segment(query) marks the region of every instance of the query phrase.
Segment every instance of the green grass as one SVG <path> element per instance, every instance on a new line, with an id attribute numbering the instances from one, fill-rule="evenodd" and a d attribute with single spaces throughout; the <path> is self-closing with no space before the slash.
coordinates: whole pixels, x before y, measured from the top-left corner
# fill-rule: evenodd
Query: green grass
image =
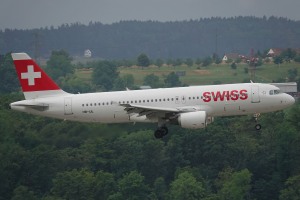
<path id="1" fill-rule="evenodd" d="M 86 82 L 91 82 L 92 72 L 92 70 L 87 70 L 77 69 L 75 72 L 76 76 Z"/>
<path id="2" fill-rule="evenodd" d="M 217 82 L 225 84 L 228 83 L 237 83 L 247 81 L 247 83 L 251 79 L 256 82 L 269 82 L 276 81 L 280 79 L 286 80 L 288 73 L 288 69 L 296 68 L 300 74 L 300 63 L 285 63 L 280 65 L 270 64 L 265 64 L 261 66 L 257 67 L 255 74 L 255 78 L 251 77 L 250 72 L 246 74 L 244 68 L 248 68 L 248 64 L 237 64 L 237 70 L 231 69 L 230 64 L 211 65 L 207 67 L 201 67 L 198 70 L 197 66 L 190 67 L 182 66 L 171 67 L 165 66 L 159 68 L 157 67 L 149 67 L 145 68 L 137 67 L 125 67 L 119 68 L 120 76 L 127 74 L 131 74 L 134 76 L 135 84 L 138 85 L 143 85 L 143 80 L 145 76 L 152 73 L 159 76 L 161 82 L 163 82 L 164 76 L 174 71 L 185 71 L 186 75 L 180 78 L 181 82 L 188 85 L 202 85 L 213 84 Z M 92 72 L 91 70 L 77 70 L 76 73 L 78 77 L 86 81 L 90 81 Z"/>
<path id="3" fill-rule="evenodd" d="M 236 82 L 235 80 L 238 78 L 242 80 L 248 76 L 244 72 L 243 68 L 235 70 L 232 70 L 229 65 L 212 65 L 208 67 L 201 67 L 198 70 L 196 66 L 190 67 L 183 66 L 169 67 L 165 66 L 160 68 L 156 67 L 144 68 L 145 69 L 139 68 L 125 68 L 120 70 L 120 75 L 127 74 L 131 74 L 134 76 L 136 84 L 142 84 L 145 76 L 152 73 L 159 77 L 162 82 L 165 76 L 174 71 L 185 71 L 187 75 L 180 77 L 181 82 L 188 85 L 196 85 L 211 84 L 217 81 L 224 83 Z"/>

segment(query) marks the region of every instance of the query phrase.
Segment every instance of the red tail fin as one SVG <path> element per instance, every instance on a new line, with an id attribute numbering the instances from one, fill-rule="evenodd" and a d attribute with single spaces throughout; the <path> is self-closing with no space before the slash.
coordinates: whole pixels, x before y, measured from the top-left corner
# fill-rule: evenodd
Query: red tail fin
<path id="1" fill-rule="evenodd" d="M 39 97 L 67 94 L 59 88 L 59 86 L 40 68 L 36 62 L 29 57 L 26 53 L 12 53 L 12 56 L 15 66 L 20 83 L 22 87 L 22 90 L 24 94 L 26 99 L 41 98 Z"/>

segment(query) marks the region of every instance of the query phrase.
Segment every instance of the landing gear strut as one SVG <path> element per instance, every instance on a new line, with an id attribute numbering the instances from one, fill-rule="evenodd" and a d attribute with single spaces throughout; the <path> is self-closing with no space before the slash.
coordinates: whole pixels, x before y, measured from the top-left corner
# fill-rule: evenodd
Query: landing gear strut
<path id="1" fill-rule="evenodd" d="M 167 135 L 168 133 L 168 128 L 164 126 L 163 127 L 159 127 L 154 133 L 155 138 L 160 139 Z"/>
<path id="2" fill-rule="evenodd" d="M 256 113 L 257 114 L 254 114 L 255 121 L 257 124 L 256 123 L 255 128 L 257 131 L 261 130 L 262 126 L 258 123 L 258 119 L 260 115 L 260 113 Z"/>

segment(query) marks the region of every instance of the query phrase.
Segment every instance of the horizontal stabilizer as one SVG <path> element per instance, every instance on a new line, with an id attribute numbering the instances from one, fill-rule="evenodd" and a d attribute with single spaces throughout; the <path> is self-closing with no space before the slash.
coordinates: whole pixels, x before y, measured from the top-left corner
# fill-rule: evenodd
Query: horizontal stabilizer
<path id="1" fill-rule="evenodd" d="M 10 107 L 24 107 L 31 108 L 36 110 L 43 111 L 47 110 L 49 107 L 49 105 L 47 104 L 37 102 L 37 103 L 32 102 L 28 102 L 28 103 L 24 101 L 20 101 L 22 102 L 17 102 L 10 104 Z"/>

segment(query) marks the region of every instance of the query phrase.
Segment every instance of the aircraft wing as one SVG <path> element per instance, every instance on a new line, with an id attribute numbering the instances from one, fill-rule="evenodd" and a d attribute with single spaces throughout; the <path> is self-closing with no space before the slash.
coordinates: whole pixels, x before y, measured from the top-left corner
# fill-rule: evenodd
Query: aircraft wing
<path id="1" fill-rule="evenodd" d="M 146 115 L 148 117 L 153 115 L 157 115 L 159 116 L 169 114 L 173 115 L 173 116 L 179 113 L 188 112 L 193 112 L 199 110 L 199 108 L 197 107 L 189 107 L 191 106 L 173 108 L 167 107 L 159 107 L 147 106 L 131 104 L 122 104 L 120 105 L 125 107 L 125 109 L 123 110 L 127 111 L 128 114 L 137 114 L 140 116 Z"/>

